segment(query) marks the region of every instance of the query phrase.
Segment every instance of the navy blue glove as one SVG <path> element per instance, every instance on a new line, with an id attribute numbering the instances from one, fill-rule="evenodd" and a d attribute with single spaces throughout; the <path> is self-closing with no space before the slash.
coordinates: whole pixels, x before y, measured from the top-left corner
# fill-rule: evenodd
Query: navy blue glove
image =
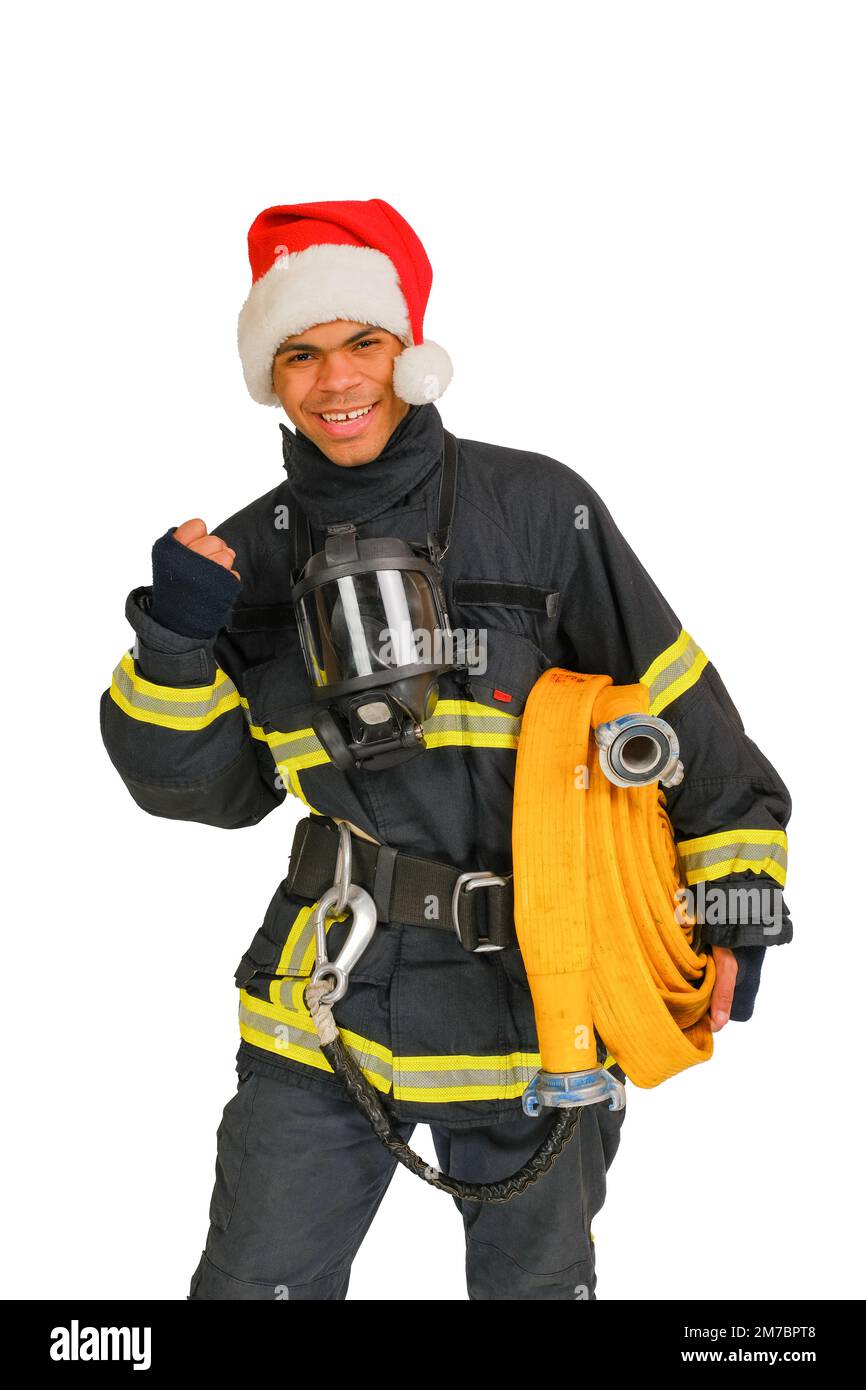
<path id="1" fill-rule="evenodd" d="M 173 526 L 154 545 L 152 550 L 153 582 L 150 612 L 155 621 L 171 631 L 186 636 L 205 639 L 213 638 L 225 624 L 242 587 L 241 583 L 227 568 L 177 542 Z"/>
<path id="2" fill-rule="evenodd" d="M 755 999 L 759 987 L 764 957 L 767 947 L 758 945 L 731 948 L 738 962 L 738 972 L 730 1015 L 732 1021 L 748 1021 L 753 1014 Z"/>

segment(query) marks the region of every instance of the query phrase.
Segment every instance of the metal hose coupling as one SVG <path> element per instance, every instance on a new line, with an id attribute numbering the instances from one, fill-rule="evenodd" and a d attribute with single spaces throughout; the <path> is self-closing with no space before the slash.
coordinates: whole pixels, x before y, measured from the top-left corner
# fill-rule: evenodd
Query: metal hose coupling
<path id="1" fill-rule="evenodd" d="M 682 780 L 685 772 L 679 757 L 679 744 L 675 731 L 665 720 L 645 714 L 633 714 L 624 716 L 598 726 L 595 731 L 600 765 L 607 779 L 616 786 L 625 788 L 645 786 L 657 781 L 668 787 L 677 786 Z"/>
<path id="2" fill-rule="evenodd" d="M 568 1073 L 551 1073 L 540 1070 L 530 1083 L 522 1097 L 522 1106 L 524 1113 L 531 1117 L 537 1117 L 542 1108 L 571 1108 L 597 1103 L 608 1099 L 608 1109 L 615 1111 L 625 1107 L 625 1086 L 606 1069 L 599 1067 L 591 1070 Z"/>

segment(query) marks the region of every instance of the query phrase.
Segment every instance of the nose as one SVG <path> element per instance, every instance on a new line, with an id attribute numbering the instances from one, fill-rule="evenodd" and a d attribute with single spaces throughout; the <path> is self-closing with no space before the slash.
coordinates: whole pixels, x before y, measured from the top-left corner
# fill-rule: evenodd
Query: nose
<path id="1" fill-rule="evenodd" d="M 317 379 L 317 389 L 323 393 L 344 395 L 361 382 L 363 375 L 353 354 L 343 351 L 334 351 L 324 355 Z"/>

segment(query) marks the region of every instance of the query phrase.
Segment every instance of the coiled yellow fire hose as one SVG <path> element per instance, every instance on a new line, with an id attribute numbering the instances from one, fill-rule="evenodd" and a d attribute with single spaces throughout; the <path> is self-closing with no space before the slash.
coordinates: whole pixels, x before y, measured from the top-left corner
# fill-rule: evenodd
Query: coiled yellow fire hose
<path id="1" fill-rule="evenodd" d="M 609 677 L 550 668 L 536 681 L 523 712 L 517 756 L 513 824 L 515 923 L 534 1004 L 542 1066 L 547 1073 L 571 1073 L 598 1068 L 594 1026 L 628 1078 L 641 1088 L 650 1088 L 713 1055 L 708 1009 L 716 974 L 711 953 L 692 950 L 696 929 L 676 895 L 684 887 L 672 832 L 659 783 L 626 788 L 613 785 L 600 769 L 593 729 L 624 714 L 646 714 L 649 694 L 642 684 L 614 687 Z"/>

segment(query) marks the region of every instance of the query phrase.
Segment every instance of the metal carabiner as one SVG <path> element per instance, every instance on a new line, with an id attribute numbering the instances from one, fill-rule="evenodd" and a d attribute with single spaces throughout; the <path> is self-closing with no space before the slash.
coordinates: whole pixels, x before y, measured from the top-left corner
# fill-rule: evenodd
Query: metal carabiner
<path id="1" fill-rule="evenodd" d="M 327 954 L 325 930 L 325 919 L 329 910 L 333 909 L 333 917 L 342 917 L 347 908 L 349 892 L 351 885 L 352 859 L 352 845 L 351 834 L 348 825 L 342 821 L 338 825 L 339 841 L 335 869 L 335 882 L 320 899 L 314 911 L 313 918 L 316 940 L 316 954 L 317 964 L 327 963 Z"/>
<path id="2" fill-rule="evenodd" d="M 334 987 L 321 1001 L 330 1005 L 339 1001 L 347 991 L 350 973 L 370 943 L 378 923 L 376 905 L 370 894 L 357 885 L 350 883 L 347 894 L 347 908 L 352 917 L 348 934 L 336 960 L 328 961 L 325 922 L 328 912 L 340 901 L 341 888 L 335 885 L 326 891 L 319 900 L 314 910 L 314 925 L 316 937 L 316 966 L 311 977 L 313 984 L 330 977 L 336 981 Z"/>

